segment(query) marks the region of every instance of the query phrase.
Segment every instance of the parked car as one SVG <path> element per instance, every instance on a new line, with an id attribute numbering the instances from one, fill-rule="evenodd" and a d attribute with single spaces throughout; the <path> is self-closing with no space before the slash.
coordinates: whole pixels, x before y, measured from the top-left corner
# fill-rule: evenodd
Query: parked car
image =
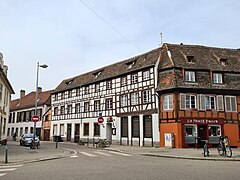
<path id="1" fill-rule="evenodd" d="M 29 146 L 33 139 L 34 135 L 32 134 L 23 134 L 22 136 L 21 134 L 20 142 L 20 146 Z M 40 144 L 40 141 L 38 136 L 35 135 L 35 140 L 39 147 Z"/>

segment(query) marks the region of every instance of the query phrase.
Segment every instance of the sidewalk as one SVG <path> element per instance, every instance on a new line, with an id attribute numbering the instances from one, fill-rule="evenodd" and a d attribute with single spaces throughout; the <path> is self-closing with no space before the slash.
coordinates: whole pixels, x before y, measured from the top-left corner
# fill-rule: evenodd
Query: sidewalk
<path id="1" fill-rule="evenodd" d="M 16 164 L 29 163 L 34 162 L 43 161 L 61 158 L 68 156 L 74 153 L 71 149 L 63 148 L 54 148 L 56 147 L 54 142 L 41 142 L 40 148 L 38 149 L 31 149 L 28 147 L 21 146 L 20 147 L 19 142 L 9 141 L 7 145 L 8 149 L 8 164 Z M 6 146 L 0 146 L 0 166 L 2 165 L 6 165 L 5 161 L 6 155 Z"/>
<path id="2" fill-rule="evenodd" d="M 216 148 L 211 148 L 209 149 L 210 153 L 210 157 L 204 157 L 203 154 L 203 149 L 184 149 L 180 148 L 176 149 L 172 148 L 172 149 L 159 148 L 151 147 L 146 147 L 130 146 L 126 146 L 112 145 L 108 148 L 106 148 L 106 150 L 117 151 L 132 154 L 140 154 L 146 156 L 162 157 L 167 158 L 175 158 L 184 159 L 201 160 L 205 160 L 224 161 L 240 161 L 240 149 L 238 148 L 232 148 L 232 150 L 233 154 L 231 158 L 219 156 L 219 155 Z"/>

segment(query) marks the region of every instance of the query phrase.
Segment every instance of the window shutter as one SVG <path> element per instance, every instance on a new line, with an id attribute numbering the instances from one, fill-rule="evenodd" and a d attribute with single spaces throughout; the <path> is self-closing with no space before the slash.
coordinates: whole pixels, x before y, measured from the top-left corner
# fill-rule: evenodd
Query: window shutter
<path id="1" fill-rule="evenodd" d="M 236 106 L 236 98 L 235 97 L 231 97 L 231 104 L 232 108 L 231 106 L 233 112 L 236 112 L 237 111 Z"/>
<path id="2" fill-rule="evenodd" d="M 186 110 L 186 95 L 184 94 L 180 94 L 180 102 L 181 100 L 180 105 L 180 109 L 184 110 L 185 108 Z"/>
<path id="3" fill-rule="evenodd" d="M 205 95 L 200 94 L 199 96 L 198 94 L 198 109 L 201 110 L 206 110 L 205 96 Z"/>
<path id="4" fill-rule="evenodd" d="M 218 111 L 224 111 L 223 102 L 223 96 L 217 96 L 217 105 Z"/>

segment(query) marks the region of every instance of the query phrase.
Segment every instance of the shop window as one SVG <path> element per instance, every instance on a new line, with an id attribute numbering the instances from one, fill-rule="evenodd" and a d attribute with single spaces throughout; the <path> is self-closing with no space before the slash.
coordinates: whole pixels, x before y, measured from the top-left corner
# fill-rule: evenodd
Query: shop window
<path id="1" fill-rule="evenodd" d="M 100 136 L 100 125 L 98 123 L 94 123 L 94 136 Z"/>
<path id="2" fill-rule="evenodd" d="M 195 139 L 197 135 L 196 125 L 186 125 L 184 126 L 185 138 L 185 143 L 195 143 Z"/>
<path id="3" fill-rule="evenodd" d="M 173 108 L 173 96 L 171 95 L 165 95 L 163 98 L 163 110 L 172 110 Z"/>
<path id="4" fill-rule="evenodd" d="M 219 138 L 221 135 L 221 126 L 219 125 L 209 125 L 208 129 L 209 127 L 209 141 L 210 143 L 214 143 L 217 144 L 219 140 Z"/>
<path id="5" fill-rule="evenodd" d="M 84 123 L 84 133 L 83 131 L 84 135 L 85 136 L 89 136 L 89 123 Z"/>

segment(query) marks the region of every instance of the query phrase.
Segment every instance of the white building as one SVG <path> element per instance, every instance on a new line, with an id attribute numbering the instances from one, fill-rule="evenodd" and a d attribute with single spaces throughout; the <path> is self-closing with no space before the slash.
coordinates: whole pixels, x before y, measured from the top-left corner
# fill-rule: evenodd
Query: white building
<path id="1" fill-rule="evenodd" d="M 10 111 L 10 115 L 8 124 L 7 129 L 8 127 L 8 137 L 11 138 L 10 136 L 14 133 L 16 132 L 17 136 L 18 137 L 22 135 L 24 133 L 33 133 L 34 125 L 34 124 L 31 119 L 34 114 L 35 110 L 35 100 L 36 92 L 31 92 L 27 95 L 25 94 L 25 90 L 21 90 L 20 93 L 20 98 L 11 101 Z M 42 116 L 47 110 L 51 103 L 51 100 L 50 95 L 51 91 L 42 91 L 42 87 L 41 89 L 39 86 L 38 91 L 37 116 L 41 117 L 39 122 L 36 123 L 36 135 L 40 137 L 42 129 L 44 118 L 42 118 Z"/>
<path id="2" fill-rule="evenodd" d="M 5 64 L 4 66 L 3 56 L 0 52 L 0 141 L 7 138 L 7 123 L 9 118 L 10 100 L 11 94 L 14 94 L 14 91 L 9 81 L 8 82 L 7 73 L 8 68 Z"/>
<path id="3" fill-rule="evenodd" d="M 68 79 L 62 81 L 52 93 L 52 127 L 51 136 L 56 135 L 60 135 L 64 141 L 78 142 L 79 139 L 94 138 L 107 139 L 119 144 L 145 146 L 159 146 L 159 127 L 157 106 L 158 98 L 155 94 L 157 79 L 160 48 L 154 50 L 146 53 L 121 62 L 104 67 L 91 72 Z M 99 116 L 104 119 L 104 123 L 98 123 Z"/>

